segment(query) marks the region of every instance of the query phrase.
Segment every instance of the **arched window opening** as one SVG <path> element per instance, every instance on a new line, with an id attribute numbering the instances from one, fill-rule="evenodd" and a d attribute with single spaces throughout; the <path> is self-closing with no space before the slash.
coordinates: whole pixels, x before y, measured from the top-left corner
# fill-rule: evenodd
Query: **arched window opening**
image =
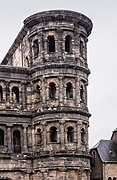
<path id="1" fill-rule="evenodd" d="M 52 36 L 48 36 L 48 46 L 49 52 L 55 52 L 55 40 L 53 34 Z"/>
<path id="2" fill-rule="evenodd" d="M 80 40 L 80 53 L 82 57 L 83 55 L 83 42 L 84 41 Z"/>
<path id="3" fill-rule="evenodd" d="M 65 39 L 65 52 L 70 53 L 71 49 L 71 40 L 72 40 L 71 36 L 67 35 Z"/>
<path id="4" fill-rule="evenodd" d="M 69 98 L 73 98 L 73 87 L 71 83 L 70 82 L 66 84 L 66 97 Z"/>
<path id="5" fill-rule="evenodd" d="M 0 145 L 3 146 L 4 144 L 4 132 L 1 128 L 0 130 Z"/>
<path id="6" fill-rule="evenodd" d="M 42 134 L 41 129 L 37 129 L 37 145 L 41 144 L 42 140 Z"/>
<path id="7" fill-rule="evenodd" d="M 29 61 L 27 55 L 24 60 L 24 67 L 29 67 Z"/>
<path id="8" fill-rule="evenodd" d="M 108 180 L 112 180 L 111 176 L 110 178 L 109 176 Z"/>
<path id="9" fill-rule="evenodd" d="M 49 84 L 49 98 L 51 99 L 55 99 L 56 97 L 56 87 L 55 82 L 54 84 L 53 82 Z"/>
<path id="10" fill-rule="evenodd" d="M 39 53 L 39 46 L 38 39 L 37 39 L 33 41 L 33 52 L 34 56 L 37 56 Z"/>
<path id="11" fill-rule="evenodd" d="M 0 87 L 0 102 L 4 101 L 3 100 L 3 90 L 1 85 Z"/>
<path id="12" fill-rule="evenodd" d="M 12 96 L 13 102 L 17 102 L 18 104 L 19 100 L 19 88 L 15 86 L 12 88 Z"/>
<path id="13" fill-rule="evenodd" d="M 36 99 L 40 99 L 40 86 L 38 84 L 36 87 Z"/>
<path id="14" fill-rule="evenodd" d="M 57 128 L 55 127 L 51 127 L 50 130 L 50 142 L 57 142 Z"/>
<path id="15" fill-rule="evenodd" d="M 84 89 L 82 84 L 80 87 L 80 97 L 81 101 L 84 101 Z"/>
<path id="16" fill-rule="evenodd" d="M 116 180 L 116 177 L 114 177 L 113 180 Z"/>
<path id="17" fill-rule="evenodd" d="M 15 130 L 13 133 L 13 141 L 14 153 L 21 153 L 21 135 L 19 130 Z"/>
<path id="18" fill-rule="evenodd" d="M 85 131 L 83 127 L 81 130 L 81 142 L 84 143 L 85 143 Z"/>
<path id="19" fill-rule="evenodd" d="M 70 126 L 70 127 L 67 128 L 67 142 L 69 143 L 73 143 L 74 135 L 74 128 Z"/>

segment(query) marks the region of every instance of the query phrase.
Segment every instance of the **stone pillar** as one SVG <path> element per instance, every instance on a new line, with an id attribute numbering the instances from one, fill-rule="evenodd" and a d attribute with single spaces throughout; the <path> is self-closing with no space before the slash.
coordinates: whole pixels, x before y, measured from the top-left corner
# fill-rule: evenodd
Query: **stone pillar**
<path id="1" fill-rule="evenodd" d="M 64 98 L 63 100 L 64 94 L 64 90 L 63 81 L 63 77 L 61 77 L 63 76 L 59 77 L 59 100 L 60 106 L 64 106 Z"/>
<path id="2" fill-rule="evenodd" d="M 22 88 L 21 86 L 22 90 L 22 108 L 25 109 L 26 109 L 26 82 L 22 82 Z"/>
<path id="3" fill-rule="evenodd" d="M 43 146 L 46 151 L 47 144 L 47 140 L 46 127 L 46 123 L 43 123 Z"/>
<path id="4" fill-rule="evenodd" d="M 78 41 L 78 37 L 79 35 L 78 30 L 75 29 L 74 34 L 74 52 L 76 60 L 77 61 L 78 61 L 79 55 Z"/>
<path id="5" fill-rule="evenodd" d="M 79 106 L 80 102 L 79 93 L 79 78 L 77 76 L 76 81 L 76 99 L 75 97 L 76 101 L 76 106 Z"/>
<path id="6" fill-rule="evenodd" d="M 25 180 L 30 180 L 29 175 L 30 174 L 25 174 Z"/>
<path id="7" fill-rule="evenodd" d="M 29 40 L 29 50 L 30 48 L 29 53 L 29 68 L 31 66 L 33 62 L 32 61 L 32 38 L 30 36 L 28 40 Z"/>
<path id="8" fill-rule="evenodd" d="M 8 152 L 11 153 L 12 153 L 12 134 L 11 127 L 13 126 L 9 125 L 7 127 L 7 134 L 8 148 Z"/>
<path id="9" fill-rule="evenodd" d="M 46 79 L 44 77 L 42 80 L 42 92 L 41 90 L 42 102 L 43 106 L 47 106 L 46 105 L 47 91 L 46 93 L 47 86 Z"/>
<path id="10" fill-rule="evenodd" d="M 48 174 L 46 170 L 42 170 L 42 178 L 43 180 L 47 180 L 48 178 Z"/>
<path id="11" fill-rule="evenodd" d="M 6 107 L 10 107 L 10 82 L 7 81 L 6 84 Z"/>
<path id="12" fill-rule="evenodd" d="M 28 150 L 27 149 L 27 128 L 28 126 L 27 125 L 23 125 L 23 151 L 25 154 Z"/>
<path id="13" fill-rule="evenodd" d="M 63 50 L 62 43 L 62 35 L 63 31 L 60 26 L 59 28 L 58 26 L 57 31 L 58 35 L 58 39 L 57 44 L 58 44 L 57 51 L 58 49 L 57 55 L 58 53 L 58 58 L 60 61 L 63 60 L 62 55 L 62 50 L 63 52 L 62 48 Z"/>
<path id="14" fill-rule="evenodd" d="M 90 180 L 90 171 L 88 171 L 87 174 L 87 180 Z"/>
<path id="15" fill-rule="evenodd" d="M 80 149 L 81 145 L 81 131 L 79 122 L 77 122 L 77 149 Z"/>
<path id="16" fill-rule="evenodd" d="M 60 143 L 62 151 L 65 147 L 65 134 L 64 125 L 65 121 L 60 121 L 60 129 L 61 139 L 61 143 Z"/>

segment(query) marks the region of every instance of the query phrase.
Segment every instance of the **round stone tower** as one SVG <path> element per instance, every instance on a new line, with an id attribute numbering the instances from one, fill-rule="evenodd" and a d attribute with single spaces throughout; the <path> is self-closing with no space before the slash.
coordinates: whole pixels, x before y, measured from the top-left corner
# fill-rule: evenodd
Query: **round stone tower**
<path id="1" fill-rule="evenodd" d="M 81 13 L 65 10 L 54 10 L 50 11 L 47 11 L 35 14 L 27 18 L 24 22 L 24 27 L 29 30 L 28 37 L 30 46 L 28 67 L 30 67 L 30 73 L 32 92 L 32 103 L 31 107 L 32 115 L 32 120 L 33 130 L 32 128 L 33 140 L 32 145 L 34 154 L 33 161 L 33 170 L 32 179 L 39 179 L 64 180 L 85 180 L 90 179 L 90 159 L 88 143 L 88 131 L 90 114 L 87 105 L 87 94 L 88 76 L 90 73 L 87 62 L 87 48 L 88 36 L 90 35 L 92 28 L 92 24 L 91 20 Z"/>

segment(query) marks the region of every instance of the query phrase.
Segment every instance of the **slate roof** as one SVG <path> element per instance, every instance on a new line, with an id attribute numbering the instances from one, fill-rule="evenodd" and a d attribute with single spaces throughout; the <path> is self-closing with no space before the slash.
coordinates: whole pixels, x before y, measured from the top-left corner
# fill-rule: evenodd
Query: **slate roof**
<path id="1" fill-rule="evenodd" d="M 108 162 L 117 163 L 117 140 L 101 140 L 90 150 L 96 149 L 100 157 L 103 162 Z"/>

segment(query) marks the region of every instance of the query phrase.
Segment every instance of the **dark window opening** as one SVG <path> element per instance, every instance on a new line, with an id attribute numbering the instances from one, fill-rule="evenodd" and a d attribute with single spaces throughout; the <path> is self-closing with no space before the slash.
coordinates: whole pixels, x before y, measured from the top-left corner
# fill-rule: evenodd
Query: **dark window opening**
<path id="1" fill-rule="evenodd" d="M 40 86 L 38 84 L 36 87 L 36 99 L 40 99 Z"/>
<path id="2" fill-rule="evenodd" d="M 84 89 L 82 84 L 80 87 L 80 97 L 81 101 L 84 101 Z"/>
<path id="3" fill-rule="evenodd" d="M 14 153 L 21 153 L 21 138 L 20 131 L 19 130 L 15 130 L 13 133 L 13 141 Z"/>
<path id="4" fill-rule="evenodd" d="M 69 98 L 73 98 L 73 87 L 71 83 L 70 82 L 66 84 L 66 97 Z"/>
<path id="5" fill-rule="evenodd" d="M 37 39 L 33 41 L 33 48 L 34 56 L 37 56 L 39 53 L 39 44 Z"/>
<path id="6" fill-rule="evenodd" d="M 37 145 L 41 144 L 42 140 L 42 136 L 41 129 L 38 129 L 37 132 Z"/>
<path id="7" fill-rule="evenodd" d="M 68 127 L 67 130 L 67 142 L 69 143 L 73 143 L 74 135 L 74 131 L 73 127 Z"/>
<path id="8" fill-rule="evenodd" d="M 114 177 L 113 180 L 116 180 L 116 177 Z"/>
<path id="9" fill-rule="evenodd" d="M 110 178 L 109 176 L 108 180 L 112 180 L 111 176 Z"/>
<path id="10" fill-rule="evenodd" d="M 71 38 L 72 40 L 71 36 L 67 35 L 65 39 L 65 52 L 66 52 L 70 53 L 71 49 Z"/>
<path id="11" fill-rule="evenodd" d="M 29 67 L 29 61 L 27 55 L 25 58 L 24 67 Z"/>
<path id="12" fill-rule="evenodd" d="M 50 83 L 49 86 L 49 98 L 51 99 L 55 99 L 56 97 L 56 87 L 55 83 Z"/>
<path id="13" fill-rule="evenodd" d="M 4 132 L 1 128 L 0 131 L 0 145 L 2 145 L 3 147 L 4 143 Z"/>
<path id="14" fill-rule="evenodd" d="M 48 36 L 48 44 L 49 52 L 55 52 L 55 43 L 54 36 Z"/>
<path id="15" fill-rule="evenodd" d="M 1 85 L 0 87 L 0 102 L 4 101 L 3 100 L 3 90 Z"/>
<path id="16" fill-rule="evenodd" d="M 85 131 L 83 127 L 81 130 L 81 142 L 84 143 L 85 143 Z"/>
<path id="17" fill-rule="evenodd" d="M 50 142 L 57 142 L 57 128 L 55 127 L 51 127 L 50 130 Z"/>
<path id="18" fill-rule="evenodd" d="M 80 40 L 80 53 L 83 57 L 83 42 L 84 41 Z"/>
<path id="19" fill-rule="evenodd" d="M 13 102 L 17 102 L 18 104 L 19 100 L 19 88 L 15 86 L 12 88 L 12 96 Z"/>

